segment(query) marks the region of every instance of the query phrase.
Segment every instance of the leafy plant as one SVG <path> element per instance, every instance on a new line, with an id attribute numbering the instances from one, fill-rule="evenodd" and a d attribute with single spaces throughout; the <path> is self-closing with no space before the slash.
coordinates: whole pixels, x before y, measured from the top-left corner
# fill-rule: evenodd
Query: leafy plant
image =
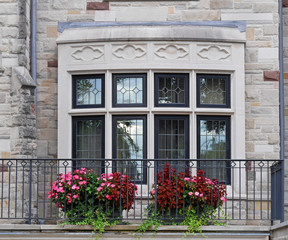
<path id="1" fill-rule="evenodd" d="M 160 219 L 167 215 L 168 212 L 170 219 L 173 212 L 176 217 L 175 219 L 172 218 L 172 224 L 177 224 L 177 219 L 177 215 L 184 218 L 180 224 L 189 226 L 183 237 L 187 237 L 190 232 L 194 234 L 197 232 L 202 234 L 201 226 L 205 226 L 209 223 L 214 224 L 219 224 L 216 220 L 216 215 L 219 210 L 221 213 L 221 206 L 226 200 L 226 189 L 224 184 L 218 183 L 217 179 L 207 179 L 203 170 L 198 170 L 197 175 L 192 177 L 189 171 L 183 172 L 178 172 L 167 162 L 163 170 L 157 173 L 157 182 L 150 193 L 155 200 L 154 205 L 150 205 L 148 210 L 149 216 L 147 220 L 139 227 L 137 232 L 141 232 L 142 236 L 152 225 L 157 226 L 155 233 L 156 233 L 160 224 L 165 224 Z M 155 209 L 155 203 L 156 204 L 156 211 Z"/>
<path id="2" fill-rule="evenodd" d="M 75 170 L 66 174 L 59 174 L 56 181 L 52 183 L 51 191 L 48 194 L 48 198 L 52 200 L 61 211 L 63 217 L 67 219 L 66 223 L 80 225 L 88 224 L 94 226 L 94 232 L 97 232 L 101 235 L 107 226 L 115 225 L 118 222 L 110 219 L 116 218 L 120 219 L 123 210 L 129 210 L 133 207 L 134 199 L 136 198 L 137 190 L 137 186 L 133 184 L 129 177 L 118 172 L 114 172 L 109 174 L 101 174 L 101 176 L 97 176 L 91 169 L 83 168 L 79 170 Z"/>

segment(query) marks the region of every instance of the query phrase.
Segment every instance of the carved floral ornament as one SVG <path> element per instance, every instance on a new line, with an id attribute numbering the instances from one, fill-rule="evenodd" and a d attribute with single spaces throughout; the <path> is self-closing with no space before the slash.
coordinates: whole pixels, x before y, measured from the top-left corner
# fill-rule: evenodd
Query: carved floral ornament
<path id="1" fill-rule="evenodd" d="M 96 60 L 100 58 L 104 55 L 103 47 L 99 46 L 82 46 L 84 47 L 80 47 L 72 53 L 72 57 L 77 60 L 84 61 L 91 61 Z"/>
<path id="2" fill-rule="evenodd" d="M 197 55 L 201 58 L 206 60 L 210 60 L 214 61 L 219 60 L 223 60 L 229 58 L 231 55 L 230 50 L 229 52 L 230 47 L 223 47 L 215 45 L 212 45 L 208 46 L 198 46 L 200 50 L 198 50 Z"/>
<path id="3" fill-rule="evenodd" d="M 130 44 L 126 44 L 126 45 L 116 47 L 116 48 L 112 53 L 116 58 L 132 60 L 133 59 L 140 58 L 146 55 L 146 49 L 145 49 L 142 47 L 135 45 Z"/>
<path id="4" fill-rule="evenodd" d="M 174 45 L 168 44 L 169 45 L 162 46 L 155 49 L 154 54 L 160 58 L 170 59 L 171 60 L 183 58 L 189 54 L 189 51 L 183 46 Z"/>

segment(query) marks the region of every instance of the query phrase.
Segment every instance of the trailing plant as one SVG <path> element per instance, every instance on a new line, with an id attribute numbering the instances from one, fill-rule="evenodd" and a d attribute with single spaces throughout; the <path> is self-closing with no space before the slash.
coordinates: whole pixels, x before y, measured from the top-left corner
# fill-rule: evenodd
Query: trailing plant
<path id="1" fill-rule="evenodd" d="M 133 206 L 137 191 L 137 186 L 132 183 L 131 178 L 118 172 L 114 172 L 109 174 L 102 174 L 99 176 L 93 172 L 93 170 L 85 168 L 81 168 L 65 174 L 59 174 L 56 181 L 52 183 L 51 189 L 48 193 L 48 198 L 55 203 L 63 217 L 67 219 L 66 223 L 78 225 L 92 225 L 95 233 L 97 231 L 101 235 L 107 226 L 115 225 L 121 216 L 123 210 L 130 210 Z"/>
<path id="2" fill-rule="evenodd" d="M 138 237 L 138 240 L 142 238 L 145 232 L 148 232 L 146 231 L 150 229 L 149 228 L 153 227 L 154 229 L 153 233 L 152 238 L 157 234 L 159 227 L 160 226 L 164 224 L 164 221 L 161 220 L 161 218 L 159 218 L 159 212 L 158 214 L 154 214 L 153 210 L 152 212 L 151 210 L 153 206 L 153 204 L 151 204 L 150 206 L 149 204 L 150 210 L 147 211 L 151 213 L 149 214 L 148 215 L 147 220 L 143 222 L 142 223 L 137 229 L 136 233 L 133 234 L 133 235 Z"/>
<path id="3" fill-rule="evenodd" d="M 178 172 L 167 162 L 163 170 L 157 173 L 157 181 L 150 193 L 155 202 L 148 210 L 150 217 L 138 228 L 138 232 L 142 232 L 141 237 L 146 230 L 151 226 L 156 223 L 158 228 L 161 223 L 166 224 L 158 219 L 169 216 L 171 222 L 167 221 L 170 224 L 179 224 L 188 226 L 187 230 L 184 235 L 185 238 L 190 233 L 194 234 L 197 232 L 202 234 L 201 227 L 210 224 L 219 224 L 216 220 L 217 213 L 221 212 L 221 207 L 226 200 L 226 188 L 224 184 L 218 182 L 217 179 L 210 179 L 205 177 L 205 172 L 199 169 L 196 176 L 191 176 L 190 171 L 182 172 Z M 179 223 L 182 217 L 183 221 Z M 154 211 L 154 215 L 150 213 Z M 226 219 L 225 214 L 223 219 Z"/>

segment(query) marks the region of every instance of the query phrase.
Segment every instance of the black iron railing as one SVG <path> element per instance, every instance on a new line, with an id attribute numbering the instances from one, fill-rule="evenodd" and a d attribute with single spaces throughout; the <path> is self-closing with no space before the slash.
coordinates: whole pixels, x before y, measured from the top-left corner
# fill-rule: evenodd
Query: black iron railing
<path id="1" fill-rule="evenodd" d="M 155 215 L 167 221 L 174 220 L 182 221 L 188 211 L 194 211 L 197 215 L 210 214 L 212 218 L 226 221 L 241 220 L 280 220 L 283 209 L 279 209 L 281 198 L 281 180 L 280 175 L 283 161 L 275 160 L 205 160 L 185 159 L 181 160 L 153 159 L 142 160 L 96 159 L 0 159 L 0 218 L 14 220 L 19 219 L 34 223 L 42 223 L 49 220 L 79 219 L 103 212 L 109 218 L 118 218 L 122 221 L 134 221 L 147 219 L 150 215 Z"/>

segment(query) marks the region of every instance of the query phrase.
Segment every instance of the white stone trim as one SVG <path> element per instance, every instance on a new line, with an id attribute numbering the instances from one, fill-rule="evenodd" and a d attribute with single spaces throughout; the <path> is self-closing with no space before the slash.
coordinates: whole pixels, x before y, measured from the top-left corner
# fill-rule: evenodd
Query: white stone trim
<path id="1" fill-rule="evenodd" d="M 65 29 L 63 33 L 58 37 L 57 42 L 58 44 L 71 43 L 75 43 L 117 41 L 159 41 L 163 40 L 168 41 L 200 41 L 204 42 L 209 41 L 234 42 L 245 42 L 246 38 L 246 32 L 241 32 L 236 28 L 230 28 L 218 26 L 183 26 L 179 25 L 161 26 L 131 26 L 110 26 L 94 28 L 87 28 Z"/>
<path id="2" fill-rule="evenodd" d="M 216 27 L 183 26 L 179 27 L 171 26 L 146 27 L 139 31 L 139 27 L 131 26 L 129 27 L 111 27 L 84 29 L 66 29 L 58 39 L 58 77 L 58 158 L 72 158 L 72 116 L 93 115 L 105 115 L 105 158 L 112 159 L 112 115 L 130 114 L 132 115 L 143 114 L 147 115 L 147 158 L 154 159 L 154 114 L 190 115 L 190 159 L 197 159 L 196 115 L 224 115 L 231 116 L 231 159 L 245 159 L 245 94 L 244 55 L 244 44 L 234 42 L 244 42 L 246 33 L 240 33 L 237 29 Z M 154 73 L 162 73 L 189 73 L 189 108 L 154 108 Z M 147 73 L 147 107 L 133 108 L 112 108 L 112 73 Z M 196 107 L 196 73 L 231 74 L 231 108 L 227 109 L 220 108 L 212 109 Z M 105 108 L 90 109 L 72 109 L 72 74 L 105 74 Z M 78 52 L 87 51 L 90 61 L 85 60 L 86 57 L 72 56 L 76 48 Z M 245 197 L 245 178 L 242 178 L 241 196 Z M 147 189 L 143 188 L 143 194 L 148 194 Z M 236 171 L 236 179 L 240 173 Z M 228 187 L 228 195 L 232 188 Z M 232 40 L 237 34 L 237 39 Z M 240 194 L 235 192 L 235 197 Z"/>

